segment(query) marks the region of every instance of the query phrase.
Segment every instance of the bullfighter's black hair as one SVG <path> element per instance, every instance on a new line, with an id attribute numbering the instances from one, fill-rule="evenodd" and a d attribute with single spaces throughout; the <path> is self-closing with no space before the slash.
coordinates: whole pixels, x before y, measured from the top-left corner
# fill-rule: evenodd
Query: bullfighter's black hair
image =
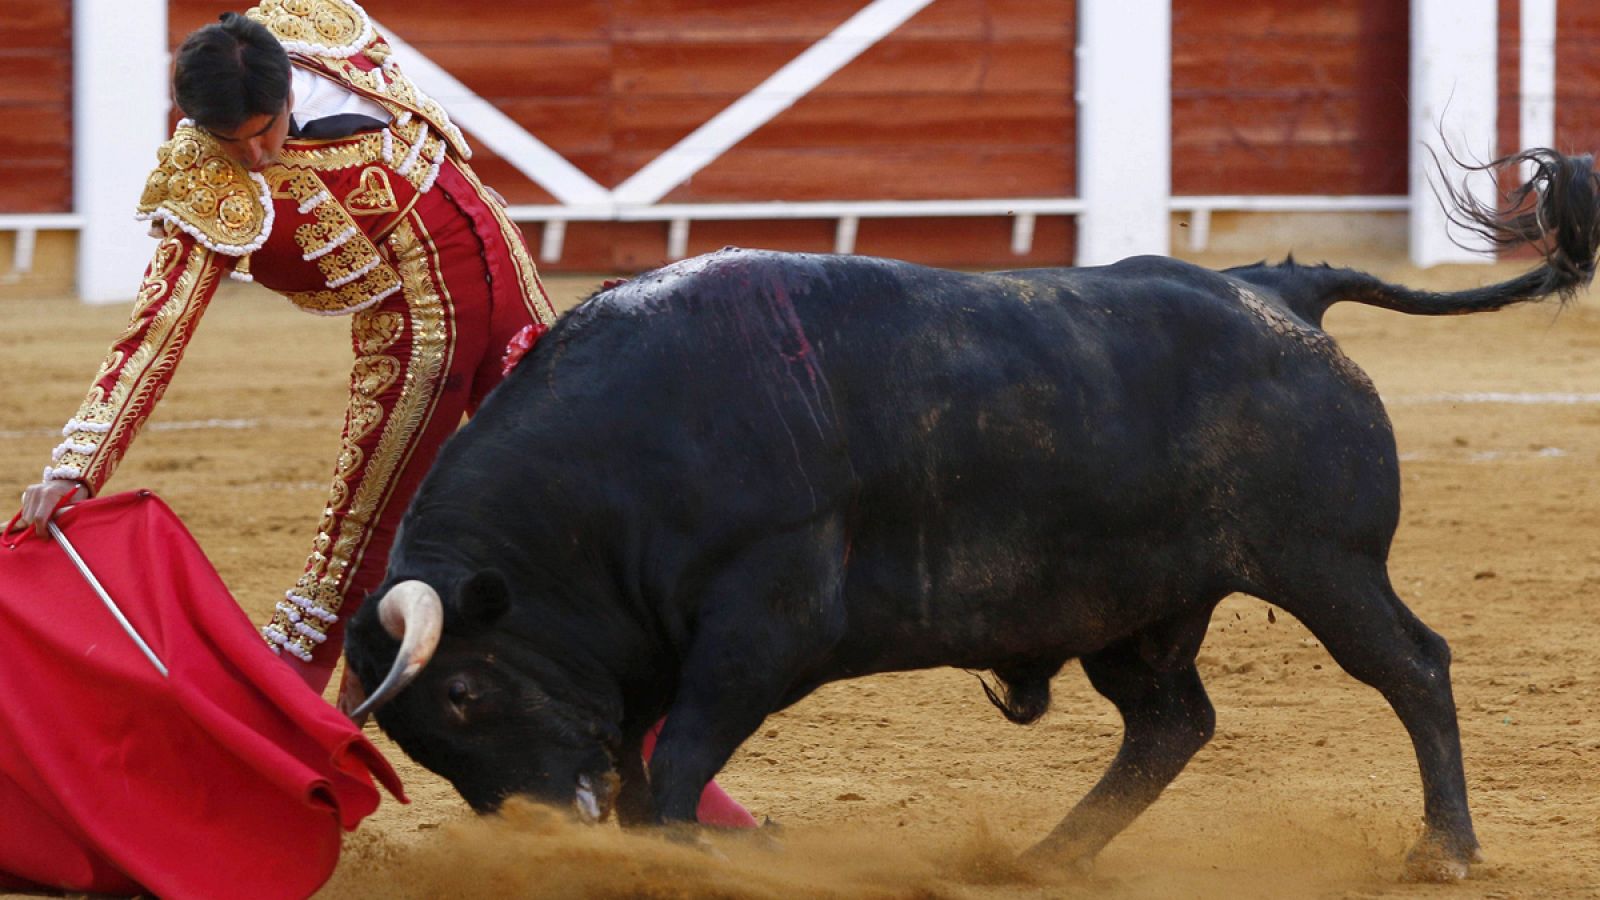
<path id="1" fill-rule="evenodd" d="M 281 113 L 290 95 L 291 73 L 288 55 L 280 43 L 266 27 L 244 16 L 231 12 L 222 14 L 218 23 L 207 25 L 190 34 L 177 51 L 173 79 L 174 98 L 179 108 L 199 125 L 211 130 L 234 131 L 251 117 Z"/>

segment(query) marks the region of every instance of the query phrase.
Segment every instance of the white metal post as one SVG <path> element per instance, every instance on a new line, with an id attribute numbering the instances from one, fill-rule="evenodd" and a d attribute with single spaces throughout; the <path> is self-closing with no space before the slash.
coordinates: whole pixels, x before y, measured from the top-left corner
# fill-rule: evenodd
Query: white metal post
<path id="1" fill-rule="evenodd" d="M 1520 15 L 1520 47 L 1519 135 L 1520 149 L 1555 146 L 1556 0 L 1522 0 Z"/>
<path id="2" fill-rule="evenodd" d="M 73 0 L 73 204 L 82 221 L 77 253 L 77 289 L 81 300 L 94 304 L 132 299 L 154 247 L 143 224 L 133 218 L 145 178 L 155 166 L 155 150 L 166 137 L 169 65 L 166 0 Z"/>
<path id="3" fill-rule="evenodd" d="M 1167 254 L 1170 241 L 1171 141 L 1171 0 L 1079 0 L 1077 61 L 1078 127 L 1078 189 L 1085 208 L 1078 221 L 1077 265 L 1099 265 L 1139 253 Z"/>
<path id="4" fill-rule="evenodd" d="M 1460 262 L 1490 262 L 1493 258 L 1473 248 L 1489 249 L 1485 242 L 1464 231 L 1453 236 L 1468 246 L 1458 246 L 1453 240 L 1446 216 L 1430 180 L 1438 177 L 1433 154 L 1443 163 L 1445 175 L 1459 185 L 1464 174 L 1451 163 L 1450 155 L 1481 162 L 1496 158 L 1497 76 L 1497 0 L 1411 0 L 1410 233 L 1411 259 L 1418 266 Z M 1495 182 L 1485 173 L 1467 181 L 1467 187 L 1482 203 L 1494 202 Z"/>

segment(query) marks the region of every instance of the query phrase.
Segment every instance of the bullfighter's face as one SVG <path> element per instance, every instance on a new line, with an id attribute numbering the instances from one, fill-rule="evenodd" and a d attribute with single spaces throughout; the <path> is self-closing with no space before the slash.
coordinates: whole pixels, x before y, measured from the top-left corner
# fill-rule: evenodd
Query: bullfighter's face
<path id="1" fill-rule="evenodd" d="M 277 161 L 288 136 L 293 99 L 292 92 L 279 112 L 252 116 L 236 127 L 229 129 L 205 127 L 206 131 L 216 140 L 221 151 L 250 171 L 259 171 Z"/>

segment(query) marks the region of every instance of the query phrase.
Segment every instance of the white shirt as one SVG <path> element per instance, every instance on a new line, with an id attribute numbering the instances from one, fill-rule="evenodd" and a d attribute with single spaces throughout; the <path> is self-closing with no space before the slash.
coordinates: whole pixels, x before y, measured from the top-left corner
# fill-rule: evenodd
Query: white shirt
<path id="1" fill-rule="evenodd" d="M 291 67 L 293 100 L 291 115 L 297 128 L 304 128 L 308 123 L 326 117 L 343 114 L 359 114 L 388 124 L 392 118 L 382 106 L 329 79 L 299 67 Z"/>

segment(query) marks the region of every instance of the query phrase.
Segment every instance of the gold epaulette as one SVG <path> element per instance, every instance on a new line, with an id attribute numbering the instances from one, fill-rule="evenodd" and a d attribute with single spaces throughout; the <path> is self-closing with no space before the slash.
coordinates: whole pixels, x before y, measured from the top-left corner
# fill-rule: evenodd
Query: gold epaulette
<path id="1" fill-rule="evenodd" d="M 397 119 L 419 118 L 442 137 L 461 159 L 471 159 L 471 150 L 464 137 L 442 106 L 417 87 L 401 70 L 388 42 L 377 34 L 367 13 L 353 0 L 266 0 L 246 11 L 246 16 L 268 28 L 298 63 L 309 67 L 378 103 Z M 413 147 L 425 143 L 426 131 L 420 136 L 413 133 L 402 134 Z"/>
<path id="2" fill-rule="evenodd" d="M 359 52 L 374 40 L 374 32 L 370 19 L 360 6 L 349 0 L 267 0 L 247 10 L 246 16 L 268 28 L 289 52 L 322 57 L 347 58 Z"/>
<path id="3" fill-rule="evenodd" d="M 250 172 L 222 152 L 214 139 L 187 120 L 182 120 L 171 139 L 157 150 L 158 165 L 147 179 L 137 210 L 137 219 L 170 222 L 213 251 L 230 256 L 244 256 L 259 248 L 270 234 L 274 217 L 269 188 L 261 175 Z"/>

